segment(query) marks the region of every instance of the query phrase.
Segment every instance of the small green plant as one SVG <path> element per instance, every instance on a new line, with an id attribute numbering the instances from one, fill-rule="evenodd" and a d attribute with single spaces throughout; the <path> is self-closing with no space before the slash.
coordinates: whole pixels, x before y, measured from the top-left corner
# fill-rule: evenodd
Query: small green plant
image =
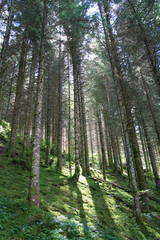
<path id="1" fill-rule="evenodd" d="M 57 154 L 56 153 L 56 148 L 54 144 L 51 144 L 50 147 L 50 153 L 53 155 Z"/>
<path id="2" fill-rule="evenodd" d="M 41 151 L 46 151 L 47 148 L 46 141 L 42 140 L 44 141 L 41 141 Z"/>
<path id="3" fill-rule="evenodd" d="M 4 120 L 0 120 L 0 140 L 3 140 L 1 141 L 7 142 L 7 141 L 10 136 L 11 128 L 9 123 Z"/>
<path id="4" fill-rule="evenodd" d="M 27 156 L 31 156 L 32 154 L 32 149 L 31 148 L 27 148 L 26 150 L 26 154 Z"/>

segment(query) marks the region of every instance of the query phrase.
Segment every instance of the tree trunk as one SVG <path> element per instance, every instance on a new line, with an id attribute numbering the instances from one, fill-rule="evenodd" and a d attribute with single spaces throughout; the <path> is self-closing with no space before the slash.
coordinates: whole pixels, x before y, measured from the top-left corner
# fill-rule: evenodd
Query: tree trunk
<path id="1" fill-rule="evenodd" d="M 15 63 L 14 66 L 11 80 L 9 90 L 8 99 L 7 106 L 5 114 L 5 119 L 8 120 L 8 116 L 9 114 L 8 113 L 10 106 L 11 97 L 12 93 L 12 88 L 13 82 L 15 75 Z"/>
<path id="2" fill-rule="evenodd" d="M 81 75 L 79 78 L 79 81 L 80 93 L 81 103 L 82 119 L 83 132 L 84 144 L 85 160 L 84 158 L 85 162 L 85 165 L 86 175 L 90 175 L 90 170 L 89 157 L 88 144 L 87 129 L 86 115 L 85 106 L 85 102 L 83 90 L 83 83 L 81 79 Z"/>
<path id="3" fill-rule="evenodd" d="M 36 55 L 37 50 L 36 48 L 36 44 L 33 45 L 32 55 L 32 59 L 30 71 L 30 78 L 28 90 L 27 107 L 26 118 L 25 125 L 24 142 L 24 153 L 26 153 L 26 150 L 29 146 L 30 135 L 31 129 L 32 119 L 33 101 L 34 88 L 35 78 L 36 59 L 37 53 Z"/>
<path id="4" fill-rule="evenodd" d="M 83 123 L 82 108 L 81 93 L 80 95 L 81 88 L 80 83 L 80 79 L 78 79 L 78 101 L 79 105 L 78 105 L 79 121 L 79 150 L 80 164 L 82 168 L 82 173 L 85 177 L 86 175 L 85 159 L 84 143 L 83 128 Z"/>
<path id="5" fill-rule="evenodd" d="M 49 71 L 50 73 L 47 80 L 47 112 L 46 121 L 47 119 L 46 126 L 46 143 L 47 147 L 46 152 L 46 159 L 45 164 L 48 165 L 49 165 L 50 161 L 50 144 L 51 130 L 50 132 L 51 126 L 51 119 L 50 104 L 51 104 L 50 97 L 50 91 L 51 87 L 50 82 L 50 76 L 51 74 L 50 69 L 50 65 L 49 67 Z"/>
<path id="6" fill-rule="evenodd" d="M 120 146 L 117 132 L 116 135 L 116 141 L 117 151 L 117 155 L 119 160 L 118 163 L 120 167 L 120 171 L 122 175 L 123 172 L 123 168 L 121 156 Z"/>
<path id="7" fill-rule="evenodd" d="M 71 101 L 70 90 L 71 90 L 70 85 L 70 71 L 69 58 L 69 54 L 68 56 L 68 116 L 69 114 L 68 119 L 68 158 L 69 166 L 70 176 L 72 176 L 71 160 L 71 103 L 70 99 Z"/>
<path id="8" fill-rule="evenodd" d="M 92 130 L 91 123 L 89 123 L 89 130 L 90 142 L 90 146 L 92 159 L 92 164 L 94 164 L 93 151 L 93 145 L 92 134 Z"/>
<path id="9" fill-rule="evenodd" d="M 112 153 L 111 138 L 111 132 L 109 128 L 109 124 L 107 118 L 104 117 L 105 134 L 106 141 L 107 147 L 107 151 L 108 159 L 109 167 L 112 168 L 113 168 L 113 162 Z"/>
<path id="10" fill-rule="evenodd" d="M 143 115 L 141 110 L 139 108 L 139 111 L 143 127 L 146 140 L 149 153 L 150 158 L 153 171 L 155 179 L 156 187 L 159 192 L 160 192 L 160 179 L 158 175 L 158 172 L 155 159 L 154 152 L 153 152 L 151 143 L 147 128 Z"/>
<path id="11" fill-rule="evenodd" d="M 112 53 L 114 60 L 114 64 L 117 71 L 118 76 L 117 80 L 119 84 L 121 91 L 125 108 L 127 123 L 127 127 L 130 145 L 131 147 L 135 163 L 138 179 L 139 186 L 140 190 L 146 190 L 146 182 L 140 154 L 137 138 L 133 121 L 132 113 L 131 112 L 131 108 L 129 104 L 126 88 L 122 72 L 118 54 L 117 47 L 115 42 L 114 35 L 111 28 L 108 29 L 111 43 Z M 111 25 L 110 20 L 110 15 L 108 5 L 104 3 L 104 9 L 106 16 L 106 21 L 109 26 Z M 147 198 L 144 193 L 144 197 L 145 197 L 147 202 L 148 202 L 148 198 Z"/>
<path id="12" fill-rule="evenodd" d="M 2 88 L 5 83 L 5 72 L 7 67 L 6 64 L 6 58 L 7 54 L 6 54 L 8 49 L 9 41 L 11 31 L 13 16 L 13 8 L 11 7 L 7 10 L 9 10 L 9 14 L 8 18 L 7 23 L 5 34 L 2 46 L 0 57 L 0 120 L 2 117 L 3 99 L 3 90 Z M 4 5 L 4 3 L 1 3 L 2 8 Z"/>
<path id="13" fill-rule="evenodd" d="M 111 132 L 110 137 L 111 135 L 111 143 L 113 155 L 114 163 L 114 171 L 117 172 L 118 170 L 118 158 L 116 146 L 115 134 L 114 136 Z M 110 130 L 113 131 L 113 130 L 114 129 Z"/>
<path id="14" fill-rule="evenodd" d="M 31 178 L 30 185 L 29 197 L 31 201 L 32 205 L 38 206 L 39 208 L 39 174 L 40 154 L 41 132 L 41 121 L 42 105 L 43 85 L 44 64 L 44 54 L 45 34 L 46 23 L 47 13 L 47 1 L 44 0 L 43 15 L 42 27 L 41 40 L 39 58 L 39 65 L 37 83 L 36 107 L 35 122 L 35 126 L 33 143 L 32 156 Z"/>
<path id="15" fill-rule="evenodd" d="M 10 146 L 9 147 L 9 157 L 14 157 L 15 153 L 16 142 L 17 132 L 18 119 L 20 111 L 20 105 L 22 94 L 23 87 L 25 74 L 25 69 L 26 47 L 26 40 L 27 39 L 23 38 L 21 50 L 21 52 L 19 64 L 19 69 L 17 83 L 16 90 L 16 94 L 14 106 L 12 121 L 11 128 Z"/>
<path id="16" fill-rule="evenodd" d="M 95 126 L 96 138 L 96 142 L 98 155 L 100 167 L 101 170 L 102 168 L 102 161 L 100 151 L 100 147 L 98 135 L 98 127 L 96 122 L 95 121 Z"/>
<path id="17" fill-rule="evenodd" d="M 101 146 L 102 160 L 102 167 L 103 175 L 103 179 L 106 180 L 106 164 L 107 166 L 106 161 L 106 155 L 105 151 L 104 138 L 103 134 L 102 125 L 100 113 L 98 113 L 97 116 L 99 129 L 100 141 Z"/>
<path id="18" fill-rule="evenodd" d="M 78 121 L 79 123 L 78 114 L 78 82 L 79 72 L 80 65 L 79 67 L 77 61 L 75 57 L 78 57 L 73 54 L 72 56 L 73 66 L 73 71 L 74 89 L 74 128 L 75 146 L 75 172 L 72 178 L 75 183 L 79 180 L 80 172 L 80 160 L 79 156 L 78 139 Z"/>
<path id="19" fill-rule="evenodd" d="M 139 125 L 139 133 L 142 147 L 144 159 L 146 167 L 147 175 L 149 172 L 149 166 L 146 152 L 144 141 L 142 131 L 140 124 Z"/>
<path id="20" fill-rule="evenodd" d="M 0 58 L 0 89 L 2 88 L 3 80 L 3 76 L 5 71 L 6 65 L 5 67 L 6 61 L 7 60 L 6 57 L 7 54 L 6 53 L 8 49 L 9 40 L 11 31 L 12 23 L 14 14 L 13 13 L 13 9 L 11 6 L 9 9 L 9 14 L 8 18 L 7 23 L 5 34 L 2 46 Z"/>
<path id="21" fill-rule="evenodd" d="M 139 178 L 140 187 L 144 190 L 146 190 L 146 185 L 142 163 L 140 157 L 139 151 L 138 144 L 135 131 L 133 122 L 132 121 L 131 109 L 129 108 L 128 101 L 125 88 L 122 74 L 118 56 L 117 47 L 115 43 L 113 32 L 111 27 L 109 27 L 108 32 L 109 30 L 109 35 L 110 41 L 108 38 L 106 33 L 106 24 L 108 25 L 107 26 L 111 26 L 110 20 L 109 9 L 109 5 L 107 4 L 103 1 L 104 10 L 105 14 L 106 23 L 105 25 L 104 19 L 102 15 L 102 7 L 100 3 L 100 1 L 98 4 L 102 20 L 104 31 L 106 43 L 106 46 L 112 71 L 112 76 L 115 83 L 115 67 L 117 71 L 118 78 L 117 80 L 120 86 L 121 91 L 125 108 L 127 123 L 127 127 L 130 145 L 132 149 L 133 156 L 133 160 L 134 158 L 137 166 L 138 164 L 137 170 Z M 129 157 L 128 159 L 129 163 L 129 167 L 131 175 L 132 186 L 133 190 L 133 195 L 136 209 L 136 213 L 137 221 L 141 221 L 142 220 L 141 216 L 141 212 L 139 198 L 138 190 L 136 181 L 136 177 L 133 162 L 131 158 Z M 114 60 L 114 65 L 113 62 L 113 58 Z"/>
<path id="22" fill-rule="evenodd" d="M 56 102 L 56 94 L 54 94 L 53 99 L 52 114 L 52 143 L 54 146 L 53 151 L 53 155 L 56 155 L 57 149 L 57 140 L 56 142 L 57 138 L 57 134 L 56 119 L 56 105 L 57 107 Z"/>
<path id="23" fill-rule="evenodd" d="M 3 92 L 1 88 L 0 91 L 0 121 L 2 118 L 2 111 L 3 105 L 2 107 L 3 99 Z"/>
<path id="24" fill-rule="evenodd" d="M 136 218 L 138 222 L 142 222 L 141 210 L 140 206 L 139 195 L 136 179 L 136 176 L 134 167 L 133 162 L 131 158 L 129 158 L 129 166 L 131 175 L 132 187 L 133 196 L 135 205 L 135 208 Z"/>
<path id="25" fill-rule="evenodd" d="M 155 113 L 154 111 L 152 102 L 150 96 L 147 85 L 142 74 L 142 71 L 141 73 L 141 77 L 144 87 L 144 88 L 148 102 L 149 107 L 152 117 L 154 124 L 155 131 L 157 135 L 158 141 L 159 146 L 160 144 L 160 131 L 159 126 L 157 122 L 157 117 L 156 119 Z"/>
<path id="26" fill-rule="evenodd" d="M 58 113 L 58 134 L 57 151 L 57 167 L 58 171 L 62 172 L 62 81 L 61 66 L 61 62 L 62 64 L 61 59 L 62 58 L 61 51 L 61 38 L 59 41 L 59 55 L 58 72 L 58 81 L 59 79 L 58 85 L 59 83 L 58 90 L 58 108 L 59 106 Z"/>

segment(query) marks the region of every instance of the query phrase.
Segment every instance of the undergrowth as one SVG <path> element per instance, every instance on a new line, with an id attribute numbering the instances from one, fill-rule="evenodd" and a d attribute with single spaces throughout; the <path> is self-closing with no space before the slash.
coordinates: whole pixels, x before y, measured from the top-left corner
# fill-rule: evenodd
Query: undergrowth
<path id="1" fill-rule="evenodd" d="M 126 239 L 131 240 L 159 240 L 160 238 L 160 204 L 154 201 L 150 201 L 151 207 L 150 211 L 143 213 L 144 225 L 137 225 L 133 211 L 133 199 L 131 193 L 114 187 L 110 184 L 97 182 L 96 177 L 102 177 L 100 171 L 92 169 L 92 177 L 85 178 L 81 176 L 77 186 L 70 181 L 70 176 L 68 168 L 68 163 L 64 157 L 63 162 L 63 171 L 61 175 L 56 171 L 55 165 L 56 160 L 51 167 L 45 166 L 42 160 L 40 171 L 40 208 L 31 207 L 27 201 L 30 172 L 28 168 L 18 164 L 22 159 L 21 151 L 18 157 L 16 155 L 16 161 L 7 159 L 7 157 L 0 155 L 0 174 L 1 178 L 0 185 L 0 240 L 17 240 L 34 240 L 38 239 L 47 240 L 70 239 L 74 240 L 78 239 L 82 240 L 99 240 L 103 239 L 116 240 Z M 108 169 L 107 176 L 108 181 L 117 183 L 127 188 L 128 182 L 125 176 L 117 176 Z M 30 161 L 31 153 L 29 149 L 25 162 Z M 148 186 L 154 191 L 151 181 Z M 155 191 L 153 194 L 157 194 Z"/>

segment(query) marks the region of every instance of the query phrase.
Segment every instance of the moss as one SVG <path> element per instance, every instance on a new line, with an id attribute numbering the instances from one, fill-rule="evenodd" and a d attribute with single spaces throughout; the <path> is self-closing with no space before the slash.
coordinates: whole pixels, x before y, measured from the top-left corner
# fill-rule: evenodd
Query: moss
<path id="1" fill-rule="evenodd" d="M 130 193 L 125 192 L 121 189 L 115 188 L 106 183 L 99 183 L 90 177 L 86 178 L 80 175 L 79 182 L 75 185 L 70 179 L 68 168 L 64 165 L 61 175 L 56 171 L 55 166 L 51 167 L 41 167 L 40 172 L 40 209 L 30 207 L 27 199 L 30 173 L 27 169 L 23 169 L 19 166 L 15 165 L 4 157 L 0 157 L 0 174 L 1 178 L 0 185 L 0 210 L 0 239 L 36 239 L 37 235 L 43 239 L 58 239 L 51 237 L 53 231 L 55 236 L 59 236 L 59 239 L 72 239 L 72 235 L 76 239 L 115 239 L 119 240 L 124 239 L 160 239 L 160 218 L 159 213 L 155 211 L 147 212 L 142 215 L 146 222 L 142 225 L 137 225 L 132 209 L 133 203 L 133 199 Z M 116 177 L 112 172 L 107 172 L 107 181 L 114 181 L 123 186 L 127 186 L 127 181 L 124 180 L 123 176 L 118 176 L 118 183 Z M 150 201 L 153 207 L 159 209 L 159 204 L 154 201 Z M 97 170 L 96 176 L 102 177 Z M 55 221 L 59 221 L 56 225 Z M 57 228 L 59 232 L 55 232 Z"/>

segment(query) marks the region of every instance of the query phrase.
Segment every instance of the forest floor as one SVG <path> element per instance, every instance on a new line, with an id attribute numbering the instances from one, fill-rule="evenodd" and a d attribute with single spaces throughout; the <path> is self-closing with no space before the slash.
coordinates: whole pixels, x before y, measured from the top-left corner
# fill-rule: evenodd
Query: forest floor
<path id="1" fill-rule="evenodd" d="M 99 171 L 92 170 L 92 177 L 85 178 L 82 175 L 77 185 L 74 185 L 70 180 L 68 170 L 68 162 L 64 163 L 62 175 L 57 172 L 55 166 L 47 167 L 42 165 L 40 169 L 40 208 L 30 207 L 27 198 L 30 175 L 30 171 L 26 169 L 24 165 L 20 163 L 22 158 L 18 156 L 14 160 L 9 160 L 5 155 L 5 147 L 1 146 L 1 150 L 0 159 L 0 240 L 34 240 L 38 239 L 45 240 L 61 240 L 70 239 L 74 240 L 78 239 L 82 240 L 89 239 L 99 240 L 103 239 L 116 240 L 126 239 L 131 240 L 160 240 L 160 202 L 150 200 L 150 211 L 146 211 L 143 215 L 144 223 L 140 225 L 136 223 L 134 214 L 132 209 L 133 203 L 133 199 L 131 193 L 115 187 L 108 183 L 96 181 L 96 177 L 102 177 Z M 127 177 L 118 175 L 118 177 L 109 171 L 107 173 L 107 180 L 115 183 L 127 188 Z M 154 190 L 150 182 L 150 190 L 158 199 L 158 195 Z"/>

